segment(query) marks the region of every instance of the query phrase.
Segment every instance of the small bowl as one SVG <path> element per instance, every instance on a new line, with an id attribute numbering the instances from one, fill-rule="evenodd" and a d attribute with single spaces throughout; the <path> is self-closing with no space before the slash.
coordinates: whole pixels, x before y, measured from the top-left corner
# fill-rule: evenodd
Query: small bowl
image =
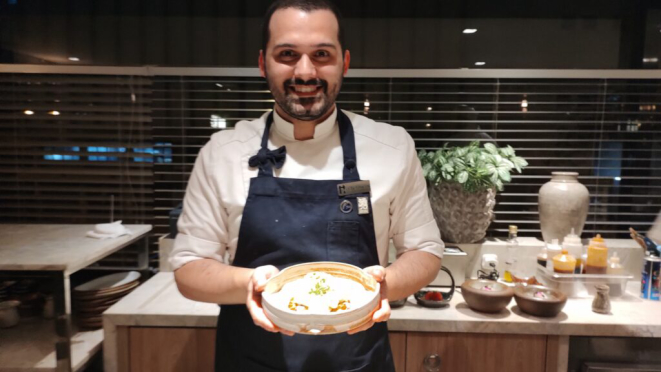
<path id="1" fill-rule="evenodd" d="M 389 301 L 389 304 L 392 309 L 399 308 L 404 306 L 407 300 L 407 298 L 402 299 L 393 301 Z"/>
<path id="2" fill-rule="evenodd" d="M 472 279 L 466 281 L 461 285 L 462 295 L 468 306 L 473 310 L 481 312 L 492 313 L 500 312 L 509 304 L 514 294 L 513 289 L 504 284 L 495 281 L 483 279 Z"/>
<path id="3" fill-rule="evenodd" d="M 454 278 L 449 269 L 443 266 L 442 266 L 440 270 L 446 272 L 449 276 L 451 280 L 451 284 L 449 292 L 444 292 L 431 289 L 423 290 L 417 292 L 414 296 L 418 304 L 424 307 L 433 308 L 438 308 L 445 307 L 449 305 L 454 293 L 455 289 L 455 283 Z"/>
<path id="4" fill-rule="evenodd" d="M 445 292 L 430 290 L 422 290 L 417 292 L 416 292 L 414 296 L 417 302 L 421 306 L 431 308 L 440 308 L 448 306 L 453 295 Z M 439 299 L 429 299 L 430 295 L 433 297 L 437 297 Z"/>
<path id="5" fill-rule="evenodd" d="M 514 295 L 516 303 L 521 311 L 528 314 L 541 317 L 553 317 L 559 314 L 565 306 L 568 297 L 563 293 L 557 290 L 538 285 L 529 285 L 527 286 L 517 286 L 514 290 Z"/>
<path id="6" fill-rule="evenodd" d="M 333 262 L 313 262 L 288 267 L 269 280 L 262 295 L 262 305 L 267 316 L 277 327 L 297 333 L 316 335 L 342 333 L 361 326 L 370 321 L 373 314 L 378 308 L 380 301 L 380 285 L 372 276 L 355 266 L 343 263 Z M 307 274 L 314 271 L 323 272 L 331 275 L 356 281 L 366 289 L 366 296 L 363 300 L 361 305 L 346 311 L 335 313 L 295 313 L 277 306 L 274 296 L 287 283 L 302 278 Z"/>

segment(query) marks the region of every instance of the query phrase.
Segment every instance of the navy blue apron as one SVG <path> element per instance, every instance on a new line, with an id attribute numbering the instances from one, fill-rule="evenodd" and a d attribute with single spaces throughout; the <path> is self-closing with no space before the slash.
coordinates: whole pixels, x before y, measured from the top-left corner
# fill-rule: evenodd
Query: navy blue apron
<path id="1" fill-rule="evenodd" d="M 281 167 L 285 157 L 284 147 L 270 152 L 267 146 L 273 114 L 268 115 L 259 153 L 250 159 L 251 166 L 259 166 L 258 177 L 252 178 L 239 232 L 238 246 L 233 266 L 253 268 L 272 264 L 280 269 L 296 264 L 314 261 L 334 261 L 352 264 L 362 268 L 379 264 L 371 206 L 368 214 L 358 214 L 357 196 L 369 197 L 369 193 L 338 196 L 338 185 L 359 180 L 353 129 L 350 119 L 337 108 L 339 129 L 344 158 L 343 180 L 310 180 L 273 177 L 272 166 Z M 216 347 L 216 371 L 240 372 L 303 371 L 355 371 L 394 372 L 386 322 L 377 323 L 368 330 L 353 335 L 343 334 L 313 336 L 297 334 L 290 336 L 269 332 L 255 325 L 245 305 L 223 305 L 219 316 Z"/>

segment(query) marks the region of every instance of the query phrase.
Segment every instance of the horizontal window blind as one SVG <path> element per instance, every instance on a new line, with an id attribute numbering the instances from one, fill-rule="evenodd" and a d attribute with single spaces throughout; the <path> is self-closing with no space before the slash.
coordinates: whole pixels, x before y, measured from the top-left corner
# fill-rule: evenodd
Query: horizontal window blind
<path id="1" fill-rule="evenodd" d="M 496 220 L 490 226 L 489 235 L 504 236 L 510 223 L 518 225 L 521 233 L 540 237 L 537 203 L 538 189 L 549 180 L 552 171 L 576 171 L 591 194 L 590 212 L 584 231 L 589 234 L 600 233 L 608 237 L 626 238 L 628 226 L 646 232 L 661 207 L 661 85 L 658 80 L 604 79 L 554 79 L 346 78 L 337 101 L 341 108 L 381 121 L 404 127 L 414 139 L 419 149 L 435 150 L 447 143 L 461 145 L 476 141 L 494 141 L 500 146 L 511 145 L 530 165 L 497 195 Z M 152 103 L 154 139 L 172 149 L 172 163 L 154 163 L 155 215 L 157 231 L 165 232 L 167 228 L 167 213 L 182 200 L 188 178 L 198 151 L 216 130 L 230 130 L 238 121 L 256 118 L 273 108 L 274 103 L 263 78 L 158 76 L 154 78 Z"/>
<path id="2" fill-rule="evenodd" d="M 182 69 L 180 73 L 134 75 L 54 74 L 0 73 L 0 168 L 1 222 L 39 222 L 94 223 L 109 221 L 111 194 L 115 201 L 114 217 L 128 223 L 154 223 L 153 251 L 157 249 L 156 237 L 169 232 L 169 212 L 181 202 L 197 154 L 213 132 L 232 129 L 238 121 L 254 119 L 273 108 L 274 102 L 264 80 L 248 73 L 231 76 L 208 76 Z M 585 233 L 601 233 L 608 237 L 626 238 L 629 225 L 645 232 L 661 208 L 661 83 L 656 79 L 469 78 L 345 78 L 338 102 L 341 108 L 407 129 L 420 149 L 435 150 L 447 142 L 457 145 L 489 140 L 501 146 L 510 145 L 531 164 L 498 194 L 495 220 L 490 227 L 490 236 L 505 236 L 509 223 L 518 225 L 522 234 L 540 237 L 537 207 L 537 190 L 550 179 L 551 171 L 576 171 L 591 193 L 591 205 Z"/>
<path id="3" fill-rule="evenodd" d="M 153 150 L 150 101 L 151 79 L 143 77 L 98 75 L 0 74 L 0 223 L 70 223 L 91 224 L 108 222 L 112 217 L 125 223 L 151 223 L 153 216 L 153 162 L 157 157 Z M 126 250 L 105 260 L 123 266 L 135 264 L 136 251 Z"/>

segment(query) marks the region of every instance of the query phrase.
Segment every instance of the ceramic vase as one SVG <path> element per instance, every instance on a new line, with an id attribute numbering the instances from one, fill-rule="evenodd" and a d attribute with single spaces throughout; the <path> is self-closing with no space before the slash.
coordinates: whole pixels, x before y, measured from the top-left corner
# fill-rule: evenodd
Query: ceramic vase
<path id="1" fill-rule="evenodd" d="M 550 242 L 554 239 L 558 239 L 561 243 L 563 238 L 570 233 L 573 227 L 577 235 L 581 235 L 588 214 L 589 204 L 589 192 L 587 188 L 578 181 L 578 173 L 574 172 L 552 172 L 552 177 L 550 181 L 545 184 L 540 188 L 538 201 L 540 225 L 544 241 Z"/>

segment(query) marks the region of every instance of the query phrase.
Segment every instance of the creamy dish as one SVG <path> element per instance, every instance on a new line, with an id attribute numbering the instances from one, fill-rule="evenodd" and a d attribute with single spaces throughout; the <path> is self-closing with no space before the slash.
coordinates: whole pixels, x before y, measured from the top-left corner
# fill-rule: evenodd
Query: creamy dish
<path id="1" fill-rule="evenodd" d="M 280 308 L 286 308 L 293 312 L 302 313 L 335 313 L 350 310 L 361 306 L 369 297 L 365 288 L 360 284 L 352 280 L 333 276 L 323 272 L 311 272 L 301 278 L 285 284 L 278 293 L 274 294 L 276 305 Z"/>

